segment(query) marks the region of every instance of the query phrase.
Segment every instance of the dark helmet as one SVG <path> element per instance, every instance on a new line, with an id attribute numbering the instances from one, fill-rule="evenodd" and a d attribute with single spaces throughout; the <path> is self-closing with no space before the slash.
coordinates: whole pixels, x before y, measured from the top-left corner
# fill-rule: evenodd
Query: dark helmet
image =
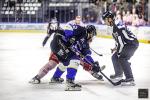
<path id="1" fill-rule="evenodd" d="M 112 12 L 108 11 L 107 11 L 103 13 L 102 18 L 104 20 L 106 19 L 104 18 L 109 18 L 114 19 L 114 14 Z"/>
<path id="2" fill-rule="evenodd" d="M 58 29 L 60 25 L 59 22 L 58 22 L 56 17 L 54 17 L 54 19 L 53 17 L 49 23 L 51 25 L 49 27 L 53 30 L 57 30 Z"/>
<path id="3" fill-rule="evenodd" d="M 95 26 L 93 25 L 88 25 L 86 26 L 87 34 L 87 39 L 89 40 L 93 38 L 93 36 L 96 36 L 97 35 Z"/>
<path id="4" fill-rule="evenodd" d="M 86 28 L 88 34 L 93 34 L 91 35 L 96 36 L 97 35 L 95 26 L 93 25 L 87 25 Z"/>

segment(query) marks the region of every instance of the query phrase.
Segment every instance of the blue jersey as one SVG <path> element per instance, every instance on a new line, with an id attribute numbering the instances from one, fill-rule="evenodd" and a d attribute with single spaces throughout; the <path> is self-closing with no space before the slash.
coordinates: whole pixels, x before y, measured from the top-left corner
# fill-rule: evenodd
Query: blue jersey
<path id="1" fill-rule="evenodd" d="M 76 41 L 75 45 L 73 45 L 74 46 L 75 52 L 82 54 L 83 57 L 83 59 L 82 59 L 85 62 L 90 64 L 90 63 L 94 63 L 94 60 L 92 59 L 92 57 L 91 57 L 91 51 L 89 46 L 89 42 L 87 41 L 87 39 L 83 38 L 78 41 Z M 78 59 L 81 59 L 79 56 Z M 89 62 L 91 62 L 89 63 Z"/>
<path id="2" fill-rule="evenodd" d="M 83 60 L 88 63 L 91 62 L 89 63 L 94 63 L 94 61 L 91 56 L 91 52 L 89 48 L 89 44 L 87 40 L 86 33 L 86 31 L 84 27 L 78 26 L 76 27 L 78 28 L 73 29 L 72 34 L 73 35 L 69 35 L 68 36 L 69 32 L 67 33 L 65 30 L 65 35 L 67 39 L 74 37 L 75 38 L 75 42 L 71 45 L 71 48 L 74 47 L 76 48 L 73 48 L 77 50 L 73 52 L 77 52 L 83 55 L 85 57 L 81 60 Z M 70 61 L 72 59 L 79 59 L 80 61 L 80 57 L 78 56 L 74 53 L 71 53 L 73 54 L 69 56 L 73 56 L 69 58 L 71 59 L 67 59 Z"/>
<path id="3" fill-rule="evenodd" d="M 116 42 L 116 44 L 117 52 L 120 53 L 125 45 L 131 45 L 138 46 L 139 45 L 138 41 L 136 37 L 132 32 L 128 30 L 126 26 L 122 24 L 114 24 L 113 27 L 113 31 L 112 35 Z"/>
<path id="4" fill-rule="evenodd" d="M 53 53 L 54 52 L 58 58 L 60 62 L 61 62 L 66 66 L 68 66 L 70 62 L 70 60 L 75 59 L 80 59 L 79 56 L 76 55 L 76 52 L 78 52 L 82 54 L 83 56 L 84 54 L 85 59 L 91 61 L 89 62 L 94 62 L 91 56 L 90 57 L 91 53 L 91 52 L 89 48 L 89 42 L 88 44 L 86 37 L 87 39 L 86 34 L 86 28 L 80 26 L 76 29 L 72 30 L 67 30 L 67 31 L 65 30 L 61 33 L 59 33 L 55 34 L 54 38 L 51 43 L 51 48 Z M 74 38 L 74 42 L 72 43 L 70 43 L 70 39 L 71 39 Z M 74 46 L 76 51 L 74 51 L 72 49 Z"/>

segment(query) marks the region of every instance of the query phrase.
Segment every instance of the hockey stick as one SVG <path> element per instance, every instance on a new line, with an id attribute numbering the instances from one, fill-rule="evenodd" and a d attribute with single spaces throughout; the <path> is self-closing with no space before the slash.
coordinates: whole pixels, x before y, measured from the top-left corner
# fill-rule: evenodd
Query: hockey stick
<path id="1" fill-rule="evenodd" d="M 122 84 L 121 83 L 121 81 L 115 82 L 114 82 L 110 79 L 100 70 L 99 72 L 112 84 L 115 86 Z M 94 64 L 86 59 L 85 58 L 82 54 L 82 58 L 83 56 L 84 58 L 87 62 L 93 66 L 94 66 Z M 80 53 L 80 55 L 81 55 L 81 54 Z"/>
<path id="2" fill-rule="evenodd" d="M 103 56 L 103 54 L 100 54 L 96 52 L 96 51 L 91 48 L 90 48 L 93 52 L 100 56 Z"/>
<path id="3" fill-rule="evenodd" d="M 101 71 L 99 71 L 109 82 L 115 86 L 122 84 L 121 83 L 121 81 L 115 82 L 114 82 L 110 79 Z"/>
<path id="4" fill-rule="evenodd" d="M 114 82 L 110 79 L 100 70 L 99 72 L 112 84 L 115 86 L 122 84 L 121 83 L 121 81 L 117 82 Z M 93 67 L 94 64 L 90 62 L 86 59 L 86 61 L 92 65 Z"/>

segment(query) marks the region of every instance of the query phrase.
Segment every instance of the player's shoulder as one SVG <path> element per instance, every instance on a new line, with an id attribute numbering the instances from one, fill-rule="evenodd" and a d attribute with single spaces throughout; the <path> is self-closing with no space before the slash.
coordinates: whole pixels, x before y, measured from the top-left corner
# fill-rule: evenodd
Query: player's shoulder
<path id="1" fill-rule="evenodd" d="M 67 24 L 75 24 L 75 20 L 70 20 L 72 21 L 67 22 Z"/>
<path id="2" fill-rule="evenodd" d="M 121 20 L 117 20 L 116 19 L 115 24 L 117 28 L 123 30 L 121 29 L 125 29 L 126 26 L 125 25 L 123 21 Z"/>

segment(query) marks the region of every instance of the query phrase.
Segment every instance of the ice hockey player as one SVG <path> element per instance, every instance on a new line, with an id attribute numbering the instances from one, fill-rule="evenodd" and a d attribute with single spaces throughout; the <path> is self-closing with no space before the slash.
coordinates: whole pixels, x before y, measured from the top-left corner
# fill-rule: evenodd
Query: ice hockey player
<path id="1" fill-rule="evenodd" d="M 78 53 L 79 52 L 84 54 L 85 56 L 86 58 L 87 56 L 86 60 L 84 61 L 85 60 L 81 60 L 77 57 L 75 56 L 77 55 L 73 56 L 73 60 L 70 61 L 70 65 L 67 68 L 67 72 L 66 79 L 70 79 L 74 81 L 75 80 L 76 72 L 77 74 L 77 69 L 79 65 L 79 61 L 80 62 L 84 69 L 89 72 L 93 76 L 99 80 L 104 80 L 102 79 L 103 77 L 96 72 L 92 70 L 92 67 L 90 63 L 89 65 L 89 62 L 88 61 L 89 61 L 94 64 L 96 65 L 94 66 L 99 66 L 98 63 L 99 62 L 94 62 L 91 56 L 90 57 L 91 53 L 91 52 L 89 48 L 89 44 L 92 40 L 93 36 L 91 36 L 93 35 L 89 36 L 88 40 L 83 39 L 86 37 L 82 38 L 76 42 L 76 45 L 72 46 L 77 49 L 74 51 Z M 65 72 L 66 68 L 63 64 L 59 64 L 59 65 L 56 70 L 51 80 L 51 82 L 58 83 L 56 82 L 60 83 L 62 82 L 62 80 L 61 82 L 62 78 L 60 78 L 63 73 Z M 96 30 L 94 26 L 93 25 L 89 25 L 87 26 L 87 30 L 90 34 L 91 33 L 93 32 L 94 36 L 96 34 Z M 66 90 L 72 90 L 77 89 L 73 87 L 73 88 L 69 86 L 66 86 Z M 102 70 L 106 67 L 104 66 L 103 65 L 100 69 Z M 82 35 L 82 33 L 79 34 Z M 86 61 L 87 59 L 89 60 L 87 61 Z M 85 28 L 80 28 L 83 29 Z M 85 33 L 84 30 L 83 32 Z M 68 33 L 67 31 L 66 33 Z M 76 38 L 78 38 L 77 36 Z"/>
<path id="2" fill-rule="evenodd" d="M 81 60 L 87 65 L 83 67 L 88 67 L 90 71 L 95 72 L 93 73 L 97 73 L 101 70 L 100 69 L 98 62 L 94 62 L 94 61 L 91 56 L 90 57 L 91 52 L 89 48 L 89 42 L 91 42 L 93 37 L 96 35 L 96 30 L 94 26 L 92 25 L 88 25 L 86 28 L 82 27 L 79 26 L 78 28 L 73 30 L 72 27 L 68 26 L 68 29 L 65 30 L 64 33 L 55 35 L 53 41 L 52 39 L 51 46 L 52 52 L 56 55 L 60 62 L 62 62 L 64 66 L 68 66 L 70 62 L 70 60 Z M 68 68 L 67 71 L 66 82 L 67 80 L 66 90 L 78 90 L 80 85 L 74 83 L 75 76 L 77 71 L 75 68 Z M 61 75 L 63 72 L 59 70 L 56 76 Z M 55 77 L 55 74 L 54 75 Z"/>
<path id="3" fill-rule="evenodd" d="M 59 77 L 61 76 L 63 72 L 65 72 L 66 68 L 68 71 L 68 69 L 73 68 L 77 70 L 79 65 L 81 64 L 79 63 L 83 64 L 82 60 L 81 62 L 78 60 L 72 60 L 69 66 L 68 67 L 64 66 L 62 65 L 64 64 L 60 64 L 56 70 L 56 71 L 51 80 L 51 82 L 55 82 L 58 83 L 62 82 L 63 79 Z M 81 20 L 81 17 L 80 16 L 76 16 L 75 20 L 73 20 L 69 21 L 66 25 L 66 27 L 70 27 L 72 29 L 70 30 L 75 30 L 76 29 L 80 26 L 85 27 L 85 26 Z M 89 71 L 92 76 L 99 80 L 103 81 L 103 80 L 102 76 L 96 73 L 91 73 L 93 72 Z M 106 66 L 102 66 L 101 69 L 103 70 L 105 67 Z M 87 70 L 88 72 L 88 69 L 84 69 Z M 95 28 L 94 25 L 93 27 Z M 67 30 L 69 30 L 68 28 Z M 61 72 L 61 75 L 60 74 Z"/>
<path id="4" fill-rule="evenodd" d="M 42 43 L 43 48 L 50 37 L 53 33 L 56 33 L 60 30 L 62 30 L 60 26 L 59 22 L 58 22 L 56 17 L 52 18 L 51 20 L 48 24 L 47 30 L 47 34 Z"/>
<path id="5" fill-rule="evenodd" d="M 48 25 L 47 30 L 47 35 L 44 39 L 42 45 L 44 47 L 47 41 L 53 33 L 56 33 L 60 30 L 62 30 L 60 26 L 59 22 L 58 22 L 56 17 L 55 17 L 53 18 L 52 18 Z M 81 21 L 81 17 L 80 16 L 76 16 L 75 20 L 72 20 L 67 23 L 67 25 L 71 25 L 74 29 L 75 28 L 77 27 L 77 25 L 85 27 L 83 26 L 85 26 L 83 22 Z"/>
<path id="6" fill-rule="evenodd" d="M 49 24 L 48 28 L 47 29 L 47 35 L 44 40 L 43 42 L 43 46 L 45 45 L 50 36 L 54 33 L 58 33 L 63 30 L 60 26 L 59 23 L 55 17 L 54 17 Z M 80 16 L 76 16 L 75 20 L 69 21 L 66 26 L 70 26 L 73 28 L 71 29 L 75 29 L 79 26 L 83 26 L 84 27 L 86 26 L 82 23 L 81 18 Z M 40 77 L 38 78 L 41 78 L 36 80 L 36 77 L 35 77 L 29 82 L 36 84 L 40 83 L 40 79 L 46 75 L 48 71 L 45 71 L 46 68 L 44 67 L 42 67 L 39 72 L 38 74 Z M 69 65 L 73 67 L 74 64 L 74 68 L 78 69 L 77 68 L 79 67 L 76 67 L 80 64 L 78 60 L 73 60 L 75 61 L 71 61 L 71 65 Z M 53 77 L 51 80 L 52 82 L 56 82 L 60 83 L 58 82 L 62 82 L 65 80 L 61 78 L 57 78 Z M 99 80 L 103 80 L 101 75 L 94 73 L 94 74 L 90 72 L 92 75 L 94 77 Z M 64 72 L 66 68 L 66 66 L 63 66 L 63 64 L 60 64 L 59 68 L 58 69 L 60 68 L 63 69 Z M 102 70 L 103 69 L 106 67 L 102 66 Z"/>
<path id="7" fill-rule="evenodd" d="M 127 29 L 127 25 L 126 27 L 123 23 L 122 25 L 115 22 L 114 17 L 115 17 L 113 13 L 109 11 L 107 11 L 103 13 L 102 18 L 104 20 L 105 24 L 112 27 L 113 29 L 112 35 L 116 43 L 116 47 L 112 49 L 113 54 L 112 56 L 112 60 L 114 68 L 115 74 L 110 76 L 110 78 L 114 80 L 118 79 L 122 79 L 121 82 L 121 86 L 122 85 L 134 86 L 135 85 L 134 80 L 134 79 L 131 67 L 130 68 L 131 64 L 131 63 L 127 61 L 134 55 L 134 54 L 137 49 L 139 45 L 139 43 L 136 37 L 132 32 Z M 123 78 L 122 80 L 123 74 L 124 72 L 125 78 L 124 80 Z"/>
<path id="8" fill-rule="evenodd" d="M 40 79 L 46 74 L 47 74 L 49 70 L 53 69 L 59 62 L 63 63 L 64 66 L 68 66 L 70 62 L 70 60 L 76 59 L 80 59 L 79 58 L 80 55 L 77 56 L 75 51 L 72 50 L 74 46 L 76 47 L 80 50 L 79 47 L 77 47 L 77 45 L 80 41 L 81 43 L 85 42 L 84 44 L 89 41 L 91 41 L 92 37 L 94 36 L 96 32 L 95 27 L 91 29 L 92 26 L 87 26 L 86 28 L 82 27 L 77 28 L 75 32 L 74 30 L 73 32 L 68 34 L 68 32 L 67 31 L 71 31 L 66 29 L 66 32 L 65 32 L 58 33 L 54 35 L 54 38 L 51 43 L 51 48 L 53 53 L 51 55 L 49 61 L 42 69 L 45 68 L 44 71 L 45 73 L 38 72 L 41 73 L 37 75 L 33 78 L 34 82 L 37 81 L 37 83 L 40 83 Z M 84 48 L 84 50 L 88 50 L 81 53 L 81 54 L 85 55 L 86 60 L 88 59 L 89 61 L 87 62 L 83 60 L 85 62 L 86 62 L 92 71 L 96 73 L 99 72 L 100 68 L 98 65 L 98 63 L 93 61 L 92 57 L 86 54 L 91 52 L 89 50 Z M 81 86 L 77 84 L 74 83 L 74 77 L 77 71 L 75 68 L 74 71 L 71 71 L 67 70 L 68 72 L 67 71 L 68 76 L 67 81 L 67 89 L 70 85 L 71 86 L 70 88 L 76 89 L 76 86 L 80 91 Z M 92 63 L 92 65 L 87 63 L 90 63 L 88 62 Z M 81 49 L 82 51 L 82 48 Z M 73 78 L 70 78 L 71 77 Z M 31 82 L 32 84 L 32 81 Z"/>

